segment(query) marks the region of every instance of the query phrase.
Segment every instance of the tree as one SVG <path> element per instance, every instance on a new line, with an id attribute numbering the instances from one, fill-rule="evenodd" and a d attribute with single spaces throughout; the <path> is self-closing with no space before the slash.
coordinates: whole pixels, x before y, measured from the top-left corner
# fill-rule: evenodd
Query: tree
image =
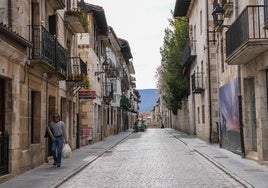
<path id="1" fill-rule="evenodd" d="M 162 91 L 162 95 L 165 103 L 169 108 L 171 108 L 173 113 L 177 114 L 178 109 L 181 109 L 181 102 L 188 94 L 188 86 L 187 77 L 183 76 L 182 53 L 185 45 L 188 40 L 188 24 L 185 17 L 180 19 L 169 19 L 169 23 L 171 28 L 166 28 L 164 37 L 163 41 L 163 45 L 160 49 L 161 58 L 161 66 L 157 69 L 156 76 L 158 79 L 158 83 L 157 85 L 159 90 Z"/>

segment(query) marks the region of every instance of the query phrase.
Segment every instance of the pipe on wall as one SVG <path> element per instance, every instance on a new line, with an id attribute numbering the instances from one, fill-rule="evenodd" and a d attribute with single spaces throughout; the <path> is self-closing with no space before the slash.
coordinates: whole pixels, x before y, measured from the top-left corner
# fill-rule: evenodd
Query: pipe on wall
<path id="1" fill-rule="evenodd" d="M 11 0 L 7 0 L 8 5 L 7 12 L 8 16 L 7 14 L 8 20 L 7 19 L 8 22 L 8 27 L 11 28 L 12 26 L 12 7 Z"/>
<path id="2" fill-rule="evenodd" d="M 244 138 L 243 121 L 243 112 L 242 99 L 241 84 L 242 80 L 241 75 L 241 67 L 240 65 L 236 65 L 239 67 L 237 67 L 238 85 L 238 95 L 239 113 L 239 123 L 240 133 L 241 151 L 241 157 L 244 158 L 245 158 L 245 149 Z M 238 16 L 238 0 L 235 0 L 234 3 L 234 19 L 235 21 Z"/>
<path id="3" fill-rule="evenodd" d="M 209 142 L 212 143 L 212 111 L 211 106 L 212 108 L 211 99 L 211 82 L 210 65 L 210 54 L 209 37 L 209 18 L 208 11 L 209 13 L 208 6 L 209 2 L 208 1 L 210 0 L 207 0 L 206 3 L 206 13 L 207 11 L 206 18 L 207 34 L 207 64 L 208 80 L 208 94 L 209 110 Z"/>

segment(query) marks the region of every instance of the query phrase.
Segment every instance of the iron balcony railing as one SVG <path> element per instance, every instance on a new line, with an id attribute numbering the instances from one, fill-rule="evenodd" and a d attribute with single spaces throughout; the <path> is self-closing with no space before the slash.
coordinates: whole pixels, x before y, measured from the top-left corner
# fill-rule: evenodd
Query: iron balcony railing
<path id="1" fill-rule="evenodd" d="M 264 20 L 266 26 L 268 23 L 268 0 L 264 0 Z"/>
<path id="2" fill-rule="evenodd" d="M 129 89 L 130 83 L 129 78 L 126 72 L 123 70 L 122 74 L 123 74 L 121 78 L 121 81 L 123 85 L 124 85 L 126 89 Z"/>
<path id="3" fill-rule="evenodd" d="M 196 56 L 196 49 L 195 42 L 193 41 L 188 41 L 185 46 L 183 52 L 182 58 L 182 62 L 183 66 L 187 66 L 189 65 L 195 60 Z"/>
<path id="4" fill-rule="evenodd" d="M 250 6 L 247 6 L 230 27 L 226 33 L 226 52 L 227 58 L 235 51 L 244 44 L 250 40 L 256 40 L 267 39 L 267 30 L 264 29 L 264 15 L 265 7 L 260 5 L 254 5 Z"/>
<path id="5" fill-rule="evenodd" d="M 118 69 L 110 58 L 107 58 L 108 67 L 107 68 L 105 71 L 105 74 L 106 78 L 114 78 L 119 76 L 119 71 Z"/>
<path id="6" fill-rule="evenodd" d="M 50 33 L 42 26 L 33 25 L 32 28 L 32 33 L 31 38 L 32 36 L 33 47 L 31 53 L 31 58 L 34 60 L 38 60 L 43 62 L 51 68 L 60 73 L 61 75 L 66 76 L 66 60 L 67 58 L 65 50 L 51 33 Z"/>
<path id="7" fill-rule="evenodd" d="M 120 99 L 120 107 L 126 110 L 129 110 L 127 109 L 131 108 L 130 100 L 124 95 L 122 95 Z"/>
<path id="8" fill-rule="evenodd" d="M 192 85 L 192 93 L 199 94 L 203 92 L 204 91 L 203 80 L 203 73 L 193 73 L 191 77 Z"/>
<path id="9" fill-rule="evenodd" d="M 5 133 L 6 134 L 0 134 L 0 176 L 10 173 L 8 172 L 9 158 L 9 135 Z"/>
<path id="10" fill-rule="evenodd" d="M 113 100 L 113 83 L 112 83 L 108 81 L 107 82 L 103 82 L 103 99 L 106 104 L 111 103 L 109 102 Z"/>
<path id="11" fill-rule="evenodd" d="M 68 57 L 67 60 L 67 77 L 66 81 L 81 82 L 83 79 L 87 74 L 87 64 L 79 57 Z"/>

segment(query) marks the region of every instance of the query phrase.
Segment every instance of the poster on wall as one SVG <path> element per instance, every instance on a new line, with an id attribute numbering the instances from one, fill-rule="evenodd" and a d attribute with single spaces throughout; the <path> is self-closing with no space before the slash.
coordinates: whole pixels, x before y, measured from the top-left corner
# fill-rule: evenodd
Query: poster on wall
<path id="1" fill-rule="evenodd" d="M 222 147 L 234 152 L 239 153 L 241 152 L 240 132 L 239 125 L 239 110 L 238 89 L 238 78 L 235 78 L 226 84 L 222 86 L 219 90 L 220 104 L 220 131 Z"/>

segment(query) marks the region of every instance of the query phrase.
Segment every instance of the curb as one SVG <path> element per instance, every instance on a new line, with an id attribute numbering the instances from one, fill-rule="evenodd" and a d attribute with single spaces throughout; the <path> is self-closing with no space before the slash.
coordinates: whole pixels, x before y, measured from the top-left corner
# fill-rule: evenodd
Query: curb
<path id="1" fill-rule="evenodd" d="M 193 151 L 197 153 L 204 158 L 210 162 L 223 172 L 228 175 L 236 181 L 238 182 L 245 187 L 254 187 L 254 186 L 241 178 L 235 174 L 233 173 L 220 163 L 215 160 L 208 155 L 204 153 L 193 147 L 192 147 L 185 141 L 178 136 L 177 135 L 173 135 L 173 133 L 167 130 L 167 132 L 173 136 L 175 138 L 187 146 L 191 152 Z"/>
<path id="2" fill-rule="evenodd" d="M 204 158 L 210 162 L 223 172 L 228 175 L 236 181 L 238 182 L 245 187 L 255 187 L 249 183 L 230 171 L 225 167 L 221 164 L 212 158 L 208 155 L 204 153 L 193 147 L 189 146 L 187 142 L 186 142 L 182 139 L 176 136 L 172 136 L 184 144 L 188 147 L 190 151 L 193 151 L 197 153 Z"/>
<path id="3" fill-rule="evenodd" d="M 194 148 L 192 149 L 201 156 L 208 160 L 209 161 L 213 164 L 218 168 L 224 172 L 224 173 L 228 175 L 236 181 L 238 182 L 245 187 L 255 187 L 249 183 L 230 171 L 225 167 L 223 165 L 216 161 L 212 158 L 206 154 L 201 152 L 198 150 Z"/>

